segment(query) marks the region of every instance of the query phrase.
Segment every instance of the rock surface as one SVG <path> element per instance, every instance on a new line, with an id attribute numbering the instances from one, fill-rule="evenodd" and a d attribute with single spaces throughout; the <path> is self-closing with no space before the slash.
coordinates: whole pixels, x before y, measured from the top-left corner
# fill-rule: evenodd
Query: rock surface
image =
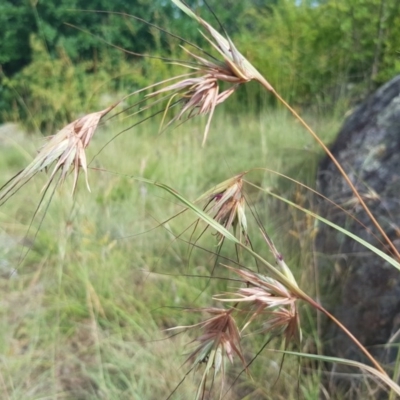
<path id="1" fill-rule="evenodd" d="M 357 242 L 326 226 L 321 225 L 316 247 L 320 253 L 319 264 L 322 274 L 332 282 L 326 293 L 334 286 L 336 290 L 336 297 L 322 295 L 322 301 L 355 335 L 366 346 L 384 362 L 393 362 L 393 353 L 381 346 L 390 340 L 400 327 L 400 272 L 392 266 Z M 400 76 L 397 76 L 379 89 L 362 104 L 353 113 L 345 122 L 331 150 L 348 174 L 372 212 L 395 245 L 400 250 Z M 347 211 L 348 215 L 325 200 L 320 203 L 320 214 L 357 235 L 388 254 L 391 253 L 385 242 L 330 159 L 326 158 L 320 164 L 318 180 L 319 191 Z M 362 359 L 359 352 L 345 336 L 334 327 L 330 327 L 328 333 L 331 340 L 331 352 L 339 356 Z"/>

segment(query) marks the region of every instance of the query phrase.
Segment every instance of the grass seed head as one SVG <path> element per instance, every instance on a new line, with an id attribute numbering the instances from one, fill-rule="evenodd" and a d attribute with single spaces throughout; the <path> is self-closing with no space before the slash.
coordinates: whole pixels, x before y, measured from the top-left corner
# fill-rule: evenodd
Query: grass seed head
<path id="1" fill-rule="evenodd" d="M 42 162 L 38 164 L 39 169 L 47 168 L 52 162 L 57 160 L 50 177 L 48 185 L 52 181 L 59 170 L 61 171 L 61 182 L 63 182 L 71 169 L 74 171 L 73 192 L 75 192 L 77 182 L 80 168 L 84 171 L 87 188 L 90 192 L 87 173 L 87 164 L 85 150 L 88 146 L 102 117 L 108 113 L 115 106 L 111 106 L 104 110 L 86 115 L 70 123 L 55 135 L 51 137 L 48 143 L 41 148 L 37 157 Z"/>
<path id="2" fill-rule="evenodd" d="M 57 174 L 60 170 L 60 176 L 56 184 L 62 183 L 70 171 L 74 170 L 73 192 L 75 191 L 80 169 L 84 171 L 87 187 L 90 192 L 87 175 L 87 164 L 85 150 L 89 144 L 102 117 L 115 107 L 115 104 L 105 109 L 94 113 L 88 114 L 72 122 L 63 128 L 56 134 L 49 137 L 47 143 L 44 144 L 33 161 L 23 170 L 12 179 L 0 191 L 0 200 L 6 199 L 14 189 L 18 190 L 21 186 L 40 171 L 46 170 L 55 162 L 54 166 L 47 183 L 44 188 L 45 189 L 54 181 Z"/>
<path id="3" fill-rule="evenodd" d="M 205 114 L 209 115 L 204 134 L 203 141 L 204 145 L 208 135 L 213 114 L 216 106 L 224 102 L 239 86 L 252 80 L 257 80 L 268 90 L 273 91 L 272 87 L 252 65 L 237 49 L 231 39 L 220 34 L 207 22 L 195 14 L 181 0 L 172 0 L 182 11 L 199 22 L 209 35 L 202 34 L 221 57 L 218 61 L 216 58 L 207 59 L 184 49 L 195 61 L 195 65 L 191 64 L 180 63 L 178 64 L 194 70 L 198 77 L 186 79 L 151 93 L 151 97 L 167 92 L 172 92 L 165 111 L 166 113 L 172 100 L 182 104 L 180 111 L 169 121 L 168 126 L 181 118 L 186 114 L 188 119 L 197 115 Z M 224 91 L 220 90 L 220 83 L 225 83 L 230 86 Z"/>
<path id="4" fill-rule="evenodd" d="M 245 213 L 245 199 L 243 193 L 243 182 L 242 178 L 243 174 L 241 174 L 224 182 L 223 182 L 201 196 L 199 200 L 207 199 L 207 203 L 205 209 L 214 217 L 212 218 L 227 229 L 233 227 L 235 232 L 239 228 L 239 236 L 240 240 L 247 240 L 247 221 Z M 219 243 L 223 240 L 223 236 L 218 233 Z"/>
<path id="5" fill-rule="evenodd" d="M 218 52 L 222 57 L 224 61 L 231 71 L 231 74 L 239 78 L 244 82 L 255 80 L 259 82 L 267 89 L 274 92 L 274 89 L 249 61 L 240 53 L 232 41 L 228 36 L 225 38 L 207 22 L 195 13 L 180 0 L 172 0 L 173 3 L 189 16 L 197 21 L 208 33 L 212 39 L 206 37 L 206 38 Z"/>
<path id="6" fill-rule="evenodd" d="M 215 297 L 222 301 L 240 303 L 249 303 L 252 309 L 250 318 L 245 325 L 242 330 L 249 326 L 255 319 L 261 318 L 266 319 L 263 323 L 263 332 L 269 332 L 275 335 L 284 335 L 286 347 L 293 338 L 297 342 L 301 342 L 301 333 L 299 316 L 297 308 L 297 297 L 281 283 L 274 279 L 250 271 L 237 269 L 229 267 L 229 269 L 238 274 L 249 287 L 239 288 L 233 297 L 221 299 L 219 295 Z"/>
<path id="7" fill-rule="evenodd" d="M 240 334 L 235 321 L 232 315 L 233 308 L 229 310 L 217 308 L 209 308 L 202 310 L 212 315 L 208 319 L 190 327 L 190 328 L 197 327 L 203 332 L 193 342 L 200 343 L 189 356 L 186 362 L 191 362 L 194 368 L 198 369 L 203 363 L 205 366 L 195 399 L 204 398 L 204 394 L 208 391 L 206 386 L 208 374 L 212 374 L 210 391 L 217 374 L 221 373 L 222 384 L 221 387 L 221 396 L 225 378 L 225 356 L 233 364 L 235 354 L 239 358 L 247 371 L 247 365 L 244 358 L 240 343 Z"/>
<path id="8" fill-rule="evenodd" d="M 283 335 L 285 339 L 285 347 L 287 347 L 291 340 L 295 340 L 295 342 L 299 344 L 301 341 L 301 333 L 299 316 L 296 303 L 294 302 L 287 307 L 281 307 L 271 312 L 268 320 L 264 323 L 263 332 L 270 332 L 276 335 Z"/>
<path id="9" fill-rule="evenodd" d="M 186 360 L 186 362 L 191 362 L 196 365 L 207 362 L 208 368 L 214 367 L 217 373 L 222 364 L 224 355 L 233 363 L 235 353 L 244 365 L 246 365 L 240 343 L 240 334 L 236 323 L 232 315 L 233 308 L 228 310 L 220 308 L 208 308 L 200 310 L 212 315 L 211 317 L 197 324 L 178 328 L 197 328 L 202 331 L 201 335 L 196 338 L 193 342 L 198 342 L 199 344 Z"/>
<path id="10" fill-rule="evenodd" d="M 200 76 L 196 77 L 188 78 L 151 93 L 149 96 L 153 97 L 167 92 L 171 92 L 171 100 L 175 99 L 182 105 L 180 111 L 169 121 L 168 125 L 182 119 L 184 115 L 187 115 L 187 119 L 191 118 L 197 115 L 204 115 L 208 114 L 209 116 L 204 135 L 203 144 L 205 143 L 207 137 L 215 107 L 223 102 L 232 95 L 239 85 L 244 82 L 241 78 L 234 75 L 229 67 L 223 63 L 219 64 L 208 61 L 189 52 L 196 60 L 199 64 L 199 68 L 195 68 Z M 231 86 L 222 92 L 220 89 L 220 82 L 227 82 Z M 167 106 L 166 111 L 169 111 Z"/>

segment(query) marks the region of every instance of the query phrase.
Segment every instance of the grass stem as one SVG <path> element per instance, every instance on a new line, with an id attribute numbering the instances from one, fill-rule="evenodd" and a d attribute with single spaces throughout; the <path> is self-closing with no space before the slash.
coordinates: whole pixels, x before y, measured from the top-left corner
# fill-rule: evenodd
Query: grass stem
<path id="1" fill-rule="evenodd" d="M 272 92 L 276 97 L 294 116 L 313 137 L 323 149 L 338 169 L 349 186 L 360 203 L 371 220 L 385 240 L 386 240 L 397 260 L 400 260 L 400 254 L 379 223 L 373 215 L 364 201 L 356 188 L 340 164 L 332 153 L 319 137 L 312 129 L 292 107 L 281 97 L 277 91 L 273 90 Z M 269 91 L 271 90 L 266 87 Z"/>

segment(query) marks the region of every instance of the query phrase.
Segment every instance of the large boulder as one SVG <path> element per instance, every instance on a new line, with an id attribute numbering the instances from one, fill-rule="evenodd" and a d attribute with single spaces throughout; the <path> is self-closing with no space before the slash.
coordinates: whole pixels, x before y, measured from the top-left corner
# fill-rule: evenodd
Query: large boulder
<path id="1" fill-rule="evenodd" d="M 364 345 L 383 362 L 393 362 L 393 353 L 383 346 L 396 336 L 395 334 L 400 327 L 400 272 L 392 266 L 357 242 L 333 229 L 321 225 L 317 243 L 319 255 L 319 265 L 326 282 L 331 282 L 325 289 L 322 301 Z M 400 250 L 400 76 L 397 76 L 379 89 L 354 111 L 346 120 L 331 150 L 345 170 L 372 212 L 396 247 Z M 343 227 L 390 255 L 390 250 L 339 172 L 328 157 L 320 163 L 318 182 L 320 192 L 346 210 L 348 214 L 326 201 L 320 202 L 320 213 L 334 223 Z M 331 352 L 339 356 L 354 358 L 361 358 L 360 353 L 348 339 L 332 325 L 328 330 L 331 341 Z M 336 293 L 332 295 L 332 288 L 336 288 Z"/>

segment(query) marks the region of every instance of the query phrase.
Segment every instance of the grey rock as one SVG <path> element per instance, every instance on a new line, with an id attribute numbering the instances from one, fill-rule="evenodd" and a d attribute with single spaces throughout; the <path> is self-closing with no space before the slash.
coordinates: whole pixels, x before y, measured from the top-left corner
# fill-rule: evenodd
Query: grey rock
<path id="1" fill-rule="evenodd" d="M 322 298 L 323 302 L 375 356 L 386 362 L 394 362 L 393 352 L 386 349 L 384 345 L 391 339 L 399 327 L 400 309 L 400 272 L 392 266 L 357 242 L 331 228 L 321 225 L 317 241 L 320 269 L 327 282 Z M 400 250 L 400 76 L 397 76 L 379 89 L 357 108 L 345 122 L 331 150 L 348 174 L 370 209 L 392 241 Z M 357 235 L 390 255 L 391 251 L 357 200 L 341 175 L 328 157 L 320 163 L 318 181 L 319 191 L 345 209 L 349 215 L 325 201 L 320 201 L 320 214 Z M 362 359 L 359 352 L 347 337 L 331 325 L 328 330 L 331 352 L 339 356 Z M 332 287 L 337 292 L 331 296 Z"/>

